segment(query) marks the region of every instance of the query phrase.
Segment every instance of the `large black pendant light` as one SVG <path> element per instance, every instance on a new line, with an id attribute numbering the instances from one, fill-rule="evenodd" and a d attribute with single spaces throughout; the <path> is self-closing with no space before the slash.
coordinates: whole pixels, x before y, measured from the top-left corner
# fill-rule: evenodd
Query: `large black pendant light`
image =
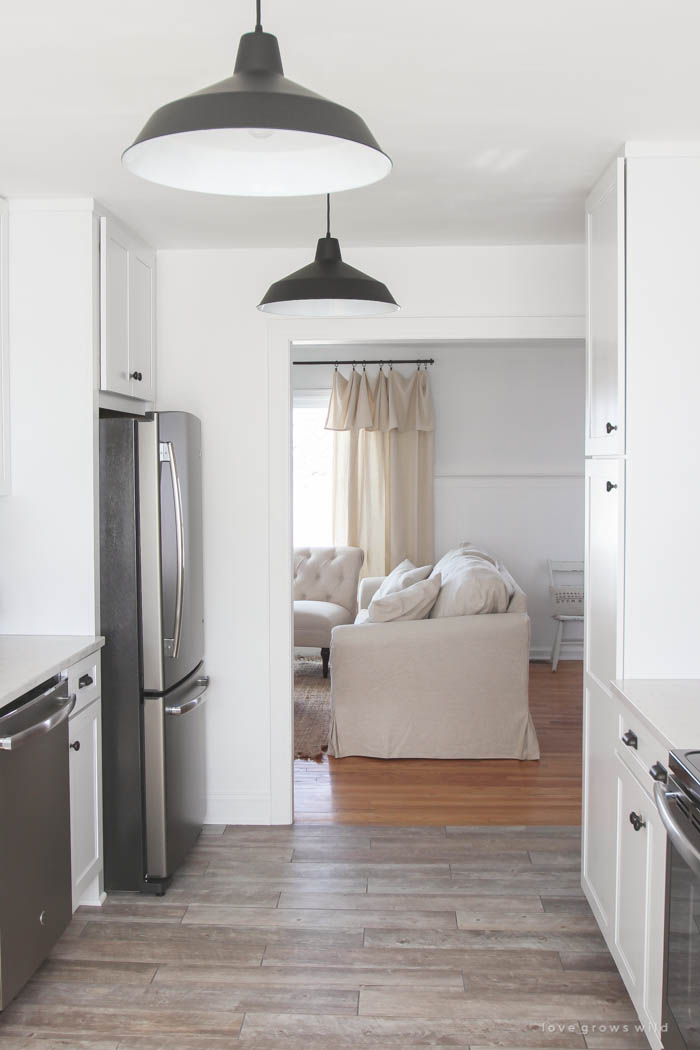
<path id="1" fill-rule="evenodd" d="M 370 184 L 388 175 L 392 165 L 390 159 L 382 150 L 359 115 L 285 78 L 277 38 L 261 29 L 260 0 L 256 0 L 256 30 L 241 37 L 233 76 L 162 107 L 153 114 L 132 145 L 123 153 L 122 162 L 129 171 L 151 181 L 182 189 L 217 194 L 253 196 L 293 196 L 334 192 Z"/>
<path id="2" fill-rule="evenodd" d="M 327 235 L 319 239 L 314 262 L 272 284 L 257 308 L 267 313 L 287 316 L 330 317 L 375 316 L 394 312 L 400 308 L 386 286 L 363 272 L 343 262 L 338 240 L 330 234 L 330 196 L 327 194 Z"/>

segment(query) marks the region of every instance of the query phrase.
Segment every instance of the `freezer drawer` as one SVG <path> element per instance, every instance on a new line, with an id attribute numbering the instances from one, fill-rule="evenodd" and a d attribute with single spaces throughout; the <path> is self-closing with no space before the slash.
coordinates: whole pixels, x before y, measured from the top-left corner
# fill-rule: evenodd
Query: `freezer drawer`
<path id="1" fill-rule="evenodd" d="M 145 696 L 144 701 L 145 787 L 146 807 L 146 881 L 156 885 L 169 879 L 198 837 L 203 823 L 205 804 L 205 766 L 204 703 L 209 680 L 200 665 L 188 679 L 169 693 L 159 696 Z"/>
<path id="2" fill-rule="evenodd" d="M 68 696 L 67 682 L 61 682 L 0 715 L 0 842 L 2 851 L 0 865 L 0 1009 L 4 1009 L 29 979 L 51 950 L 71 919 L 71 873 L 68 716 L 75 703 L 75 696 Z"/>

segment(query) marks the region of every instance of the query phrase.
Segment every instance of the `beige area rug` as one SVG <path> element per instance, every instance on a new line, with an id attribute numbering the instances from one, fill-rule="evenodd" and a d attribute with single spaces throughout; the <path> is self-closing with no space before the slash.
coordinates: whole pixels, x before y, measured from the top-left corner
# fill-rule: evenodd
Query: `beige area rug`
<path id="1" fill-rule="evenodd" d="M 295 758 L 321 761 L 327 751 L 331 719 L 330 690 L 330 678 L 323 679 L 321 660 L 311 657 L 297 657 L 294 662 L 294 748 Z"/>

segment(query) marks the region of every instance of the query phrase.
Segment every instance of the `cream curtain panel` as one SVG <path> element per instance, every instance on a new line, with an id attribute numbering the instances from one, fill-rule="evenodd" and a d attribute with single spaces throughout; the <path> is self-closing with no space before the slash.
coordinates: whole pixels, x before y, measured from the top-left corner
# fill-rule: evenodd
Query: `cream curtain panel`
<path id="1" fill-rule="evenodd" d="M 357 546 L 366 551 L 362 576 L 384 575 L 407 556 L 418 565 L 433 562 L 433 436 L 434 424 L 430 380 L 427 371 L 419 370 L 408 376 L 382 368 L 373 380 L 365 370 L 352 372 L 348 378 L 335 370 L 325 429 L 335 431 L 333 470 L 333 528 L 335 544 Z"/>

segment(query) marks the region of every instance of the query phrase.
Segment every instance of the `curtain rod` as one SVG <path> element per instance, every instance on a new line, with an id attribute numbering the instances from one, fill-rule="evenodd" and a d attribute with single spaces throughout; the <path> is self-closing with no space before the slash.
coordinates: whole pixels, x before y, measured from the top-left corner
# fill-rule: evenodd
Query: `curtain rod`
<path id="1" fill-rule="evenodd" d="M 315 360 L 293 361 L 293 365 L 353 365 L 396 364 L 434 365 L 434 358 L 427 359 L 377 359 L 367 360 L 363 359 L 353 360 Z"/>

